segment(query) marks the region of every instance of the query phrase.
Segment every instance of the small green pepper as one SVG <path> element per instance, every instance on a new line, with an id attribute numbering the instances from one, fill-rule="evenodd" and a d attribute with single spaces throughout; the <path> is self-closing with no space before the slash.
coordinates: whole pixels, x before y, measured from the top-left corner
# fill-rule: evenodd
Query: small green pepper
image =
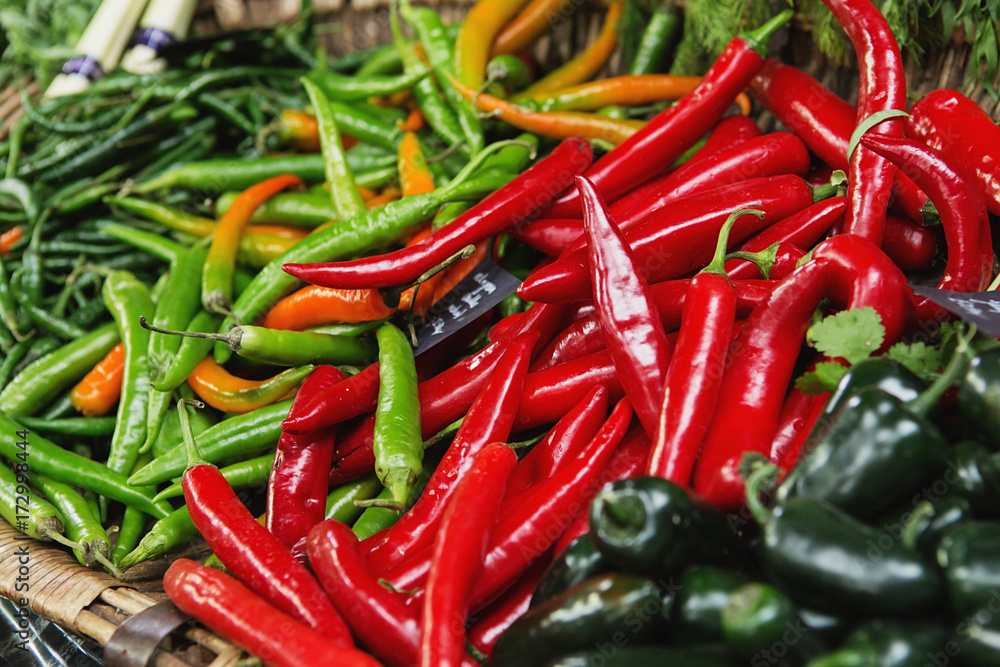
<path id="1" fill-rule="evenodd" d="M 582 535 L 568 544 L 549 566 L 537 586 L 531 598 L 531 607 L 537 606 L 552 597 L 594 576 L 608 572 L 611 568 L 610 564 L 587 535 Z"/>
<path id="2" fill-rule="evenodd" d="M 823 652 L 826 647 L 822 641 L 800 616 L 798 606 L 786 595 L 776 588 L 764 582 L 753 582 L 739 588 L 730 594 L 728 604 L 721 611 L 721 629 L 727 645 L 738 655 L 748 660 L 758 655 L 767 660 L 771 656 L 797 663 Z"/>
<path id="3" fill-rule="evenodd" d="M 512 624 L 500 637 L 494 647 L 490 662 L 491 667 L 541 667 L 551 660 L 565 654 L 617 641 L 635 642 L 653 629 L 659 616 L 660 594 L 657 585 L 642 576 L 611 573 L 592 578 L 529 610 Z"/>
<path id="4" fill-rule="evenodd" d="M 661 478 L 642 477 L 613 482 L 604 486 L 593 499 L 590 509 L 591 536 L 597 547 L 616 567 L 635 572 L 654 573 L 668 577 L 695 563 L 723 562 L 740 552 L 739 541 L 723 513 L 692 495 L 683 487 Z"/>
<path id="5" fill-rule="evenodd" d="M 680 646 L 688 646 L 710 643 L 722 643 L 724 639 L 722 612 L 729 606 L 732 594 L 748 582 L 744 577 L 733 572 L 710 566 L 695 565 L 684 572 L 678 583 L 678 590 L 672 607 L 671 634 L 675 643 Z"/>

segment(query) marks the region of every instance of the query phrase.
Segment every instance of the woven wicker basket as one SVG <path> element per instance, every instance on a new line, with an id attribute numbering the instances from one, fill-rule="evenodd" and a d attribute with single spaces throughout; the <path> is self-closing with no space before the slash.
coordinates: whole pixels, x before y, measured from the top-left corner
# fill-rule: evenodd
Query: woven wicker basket
<path id="1" fill-rule="evenodd" d="M 104 653 L 108 665 L 132 666 L 149 664 L 168 667 L 233 665 L 245 653 L 193 622 L 177 624 L 162 589 L 162 575 L 171 559 L 143 564 L 130 570 L 125 582 L 80 566 L 68 552 L 31 541 L 0 520 L 0 594 L 103 646 L 119 647 Z M 318 34 L 331 55 L 340 55 L 390 41 L 388 0 L 315 0 Z M 301 0 L 205 0 L 197 13 L 193 32 L 203 34 L 294 20 Z M 912 90 L 919 93 L 936 88 L 959 88 L 991 112 L 995 102 L 980 84 L 970 90 L 962 84 L 971 48 L 957 43 L 948 48 L 926 54 L 921 62 L 906 62 L 907 78 Z M 857 102 L 857 67 L 834 67 L 814 49 L 807 33 L 792 29 L 775 39 L 776 56 L 807 71 L 850 102 Z M 595 1 L 554 25 L 552 33 L 539 41 L 534 53 L 543 67 L 566 60 L 580 45 L 590 42 L 599 30 L 605 16 L 601 4 Z M 447 22 L 458 20 L 474 0 L 431 1 Z M 27 547 L 31 563 L 31 584 L 29 592 L 16 590 L 18 558 Z M 765 112 L 758 112 L 758 123 L 765 130 L 774 128 L 776 121 Z M 130 652 L 144 645 L 151 653 L 148 661 Z M 606 70 L 611 73 L 618 71 L 618 60 L 612 59 Z M 181 555 L 198 557 L 197 544 Z M 168 637 L 155 652 L 151 651 L 162 637 Z"/>

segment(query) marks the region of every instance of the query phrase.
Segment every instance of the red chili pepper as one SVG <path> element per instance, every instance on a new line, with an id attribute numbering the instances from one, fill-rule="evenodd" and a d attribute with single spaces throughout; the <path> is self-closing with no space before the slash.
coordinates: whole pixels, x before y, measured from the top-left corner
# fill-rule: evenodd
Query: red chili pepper
<path id="1" fill-rule="evenodd" d="M 849 169 L 847 150 L 853 131 L 861 118 L 856 108 L 827 88 L 820 82 L 802 70 L 773 60 L 767 60 L 752 81 L 749 88 L 752 94 L 792 132 L 801 138 L 813 153 L 833 168 L 845 171 Z M 892 180 L 892 206 L 917 221 L 922 220 L 922 207 L 927 203 L 927 196 L 907 176 L 897 173 Z"/>
<path id="2" fill-rule="evenodd" d="M 833 197 L 816 203 L 768 227 L 737 248 L 740 252 L 760 252 L 775 243 L 787 242 L 802 248 L 810 248 L 841 219 L 847 206 L 847 200 L 842 197 Z M 753 263 L 743 260 L 736 259 L 725 262 L 726 271 L 732 280 L 757 278 L 760 270 Z"/>
<path id="3" fill-rule="evenodd" d="M 199 461 L 190 427 L 182 428 L 191 466 L 183 473 L 182 483 L 185 499 L 193 524 L 225 566 L 242 582 L 280 610 L 302 621 L 337 644 L 352 646 L 352 639 L 345 623 L 310 573 L 273 534 L 266 529 L 240 500 L 216 466 Z M 187 408 L 182 399 L 182 423 L 187 421 Z"/>
<path id="4" fill-rule="evenodd" d="M 529 494 L 523 493 L 505 501 L 499 511 L 500 519 L 494 531 L 492 540 L 471 597 L 470 609 L 478 610 L 493 600 L 540 558 L 578 515 L 583 512 L 593 496 L 606 481 L 604 471 L 624 436 L 633 415 L 627 399 L 623 399 L 615 407 L 594 438 L 580 456 L 549 478 L 532 487 Z M 420 586 L 428 574 L 430 559 L 425 548 L 422 553 L 413 553 L 394 568 L 383 573 L 384 578 L 395 586 L 404 589 Z"/>
<path id="5" fill-rule="evenodd" d="M 718 123 L 706 139 L 704 144 L 679 168 L 685 168 L 690 165 L 700 163 L 720 152 L 733 148 L 745 142 L 760 136 L 761 132 L 752 119 L 742 115 L 733 115 L 725 118 Z M 648 182 L 629 191 L 609 204 L 609 212 L 617 220 L 636 203 L 652 192 L 662 189 L 662 184 L 673 175 L 676 170 L 670 170 Z"/>
<path id="6" fill-rule="evenodd" d="M 469 468 L 458 481 L 442 518 L 440 529 L 434 543 L 432 559 L 425 592 L 418 664 L 422 667 L 444 667 L 460 665 L 465 653 L 466 634 L 464 630 L 468 613 L 469 596 L 483 562 L 509 478 L 517 462 L 517 456 L 513 449 L 502 443 L 490 443 L 475 455 Z"/>
<path id="7" fill-rule="evenodd" d="M 712 503 L 727 509 L 738 507 L 743 502 L 743 485 L 738 465 L 745 452 L 766 453 L 770 451 L 779 415 L 806 330 L 821 299 L 828 297 L 847 308 L 872 306 L 880 315 L 885 329 L 884 349 L 912 326 L 912 293 L 902 272 L 875 246 L 857 235 L 845 234 L 824 241 L 814 249 L 812 258 L 783 280 L 768 300 L 752 313 L 731 348 L 731 362 L 725 372 L 714 419 L 709 428 L 694 472 L 694 489 Z"/>
<path id="8" fill-rule="evenodd" d="M 408 284 L 449 259 L 469 245 L 475 244 L 534 214 L 553 198 L 572 184 L 571 178 L 591 164 L 592 153 L 589 143 L 582 138 L 574 137 L 562 141 L 551 153 L 448 225 L 433 233 L 424 241 L 413 246 L 379 256 L 335 263 L 287 264 L 283 267 L 286 272 L 310 283 L 331 287 L 388 287 Z"/>
<path id="9" fill-rule="evenodd" d="M 405 595 L 384 587 L 365 567 L 364 555 L 356 536 L 348 526 L 332 520 L 325 520 L 311 530 L 307 540 L 307 550 L 310 562 L 322 586 L 349 623 L 352 632 L 377 658 L 392 667 L 401 667 L 415 664 L 420 638 L 420 623 L 415 609 L 407 604 Z M 475 667 L 478 663 L 467 657 L 463 662 L 464 667 Z"/>
<path id="10" fill-rule="evenodd" d="M 597 315 L 590 313 L 573 321 L 548 344 L 537 356 L 531 368 L 532 372 L 563 363 L 606 348 Z M 678 279 L 650 285 L 650 291 L 664 331 L 671 332 L 679 328 L 686 295 L 692 279 Z M 758 305 L 765 300 L 776 285 L 776 281 L 742 280 L 733 282 L 736 299 L 737 317 L 745 318 Z"/>
<path id="11" fill-rule="evenodd" d="M 736 224 L 730 236 L 731 244 L 740 243 L 775 221 L 783 219 L 813 204 L 812 191 L 801 178 L 794 174 L 749 180 L 700 193 L 672 202 L 640 220 L 621 221 L 621 229 L 650 284 L 682 276 L 702 267 L 710 260 L 715 240 L 724 221 L 733 209 L 753 206 L 765 210 L 768 214 L 762 219 L 744 215 Z M 518 294 L 526 300 L 564 303 L 587 298 L 589 294 L 589 277 L 586 255 L 583 251 L 573 251 L 548 264 L 533 271 L 518 289 Z"/>
<path id="12" fill-rule="evenodd" d="M 594 436 L 606 418 L 608 403 L 608 390 L 602 385 L 596 385 L 591 388 L 583 399 L 560 419 L 541 442 L 534 446 L 519 462 L 507 483 L 507 496 L 513 496 L 527 489 L 540 480 L 547 479 L 560 467 L 573 458 Z"/>
<path id="13" fill-rule="evenodd" d="M 468 642 L 484 655 L 489 656 L 499 636 L 516 620 L 528 610 L 534 592 L 545 573 L 552 558 L 542 557 L 508 589 L 477 616 L 474 624 L 468 629 Z"/>
<path id="14" fill-rule="evenodd" d="M 278 667 L 300 667 L 307 664 L 334 664 L 346 667 L 378 667 L 380 663 L 365 652 L 336 643 L 285 613 L 280 611 L 227 574 L 185 558 L 179 558 L 172 563 L 163 576 L 164 590 L 175 605 L 219 634 L 270 665 Z"/>
<path id="15" fill-rule="evenodd" d="M 617 225 L 609 216 L 605 204 L 589 180 L 577 176 L 576 183 L 581 197 L 595 307 L 604 337 L 625 391 L 647 433 L 655 433 L 659 401 L 671 354 L 671 350 L 641 269 Z"/>
<path id="16" fill-rule="evenodd" d="M 689 487 L 692 471 L 714 411 L 728 355 L 736 313 L 735 293 L 724 268 L 725 255 L 729 231 L 739 216 L 748 213 L 763 215 L 763 211 L 752 209 L 740 209 L 729 216 L 720 233 L 713 260 L 693 278 L 685 296 L 680 333 L 674 352 L 674 357 L 666 377 L 652 450 L 647 469 L 648 475 L 662 477 L 685 487 Z"/>
<path id="17" fill-rule="evenodd" d="M 793 387 L 785 401 L 779 416 L 777 428 L 768 457 L 784 470 L 789 470 L 798 457 L 807 435 L 815 421 L 821 413 L 829 396 L 828 392 L 820 394 L 806 394 Z"/>
<path id="18" fill-rule="evenodd" d="M 734 38 L 706 73 L 696 89 L 649 121 L 646 126 L 595 162 L 585 173 L 605 199 L 613 200 L 661 172 L 713 126 L 728 108 L 738 93 L 744 89 L 763 62 L 762 53 L 771 34 L 791 18 L 792 12 L 788 9 L 754 31 Z M 580 215 L 580 197 L 572 191 L 553 202 L 545 214 L 550 217 L 572 217 Z"/>
<path id="19" fill-rule="evenodd" d="M 1000 215 L 1000 167 L 997 163 L 997 157 L 1000 153 L 1000 130 L 992 117 L 977 104 L 958 91 L 941 89 L 929 92 L 911 106 L 905 126 L 907 136 L 919 138 L 928 146 L 939 151 L 983 193 L 988 208 L 994 215 Z"/>
<path id="20" fill-rule="evenodd" d="M 899 46 L 885 18 L 878 7 L 869 0 L 823 0 L 845 31 L 855 48 L 859 69 L 858 107 L 856 125 L 876 113 L 891 110 L 906 110 L 906 81 Z M 895 167 L 883 157 L 862 147 L 850 155 L 848 173 L 848 209 L 845 214 L 843 232 L 858 235 L 881 246 L 885 216 L 892 190 Z M 890 118 L 870 129 L 869 136 L 901 137 L 903 133 L 902 118 Z"/>
<path id="21" fill-rule="evenodd" d="M 492 374 L 468 411 L 454 439 L 430 478 L 419 500 L 390 528 L 370 538 L 365 545 L 368 549 L 367 566 L 375 573 L 383 572 L 403 560 L 408 553 L 431 544 L 438 529 L 442 515 L 454 491 L 456 482 L 468 471 L 477 452 L 491 442 L 503 442 L 509 436 L 518 407 L 532 349 L 539 337 L 535 331 L 527 331 L 514 340 L 498 362 Z"/>
<path id="22" fill-rule="evenodd" d="M 886 217 L 886 223 L 882 246 L 883 251 L 904 271 L 918 271 L 930 268 L 937 256 L 940 235 L 937 227 L 928 227 L 909 218 L 890 213 Z"/>
<path id="23" fill-rule="evenodd" d="M 304 540 L 310 528 L 324 518 L 326 497 L 328 490 L 328 471 L 332 463 L 335 433 L 332 427 L 325 430 L 305 435 L 294 435 L 283 431 L 279 439 L 267 489 L 266 528 L 287 548 L 295 554 L 304 556 Z M 303 382 L 292 403 L 289 414 L 294 414 L 318 392 L 343 380 L 343 373 L 336 367 L 325 365 L 316 368 Z"/>
<path id="24" fill-rule="evenodd" d="M 462 416 L 471 404 L 508 344 L 524 331 L 535 330 L 540 333 L 543 344 L 556 332 L 562 321 L 564 310 L 560 307 L 539 304 L 531 306 L 519 321 L 496 342 L 423 382 L 418 387 L 421 403 L 421 421 L 424 437 L 429 437 Z M 302 433 L 321 429 L 374 410 L 378 389 L 378 366 L 374 364 L 358 374 L 317 394 L 298 415 L 292 415 L 282 423 L 283 429 L 293 433 Z M 359 444 L 347 438 L 338 444 L 338 458 L 354 449 Z"/>
<path id="25" fill-rule="evenodd" d="M 966 180 L 940 153 L 911 139 L 866 135 L 862 139 L 863 145 L 889 160 L 905 172 L 928 194 L 938 211 L 945 237 L 948 258 L 944 273 L 938 283 L 937 288 L 961 292 L 978 292 L 989 286 L 993 276 L 993 250 L 989 217 L 984 198 L 979 189 Z M 949 317 L 948 312 L 925 297 L 918 297 L 916 303 L 917 317 L 921 322 L 942 321 Z"/>
<path id="26" fill-rule="evenodd" d="M 683 165 L 661 181 L 660 187 L 650 192 L 624 214 L 629 218 L 638 218 L 648 215 L 668 202 L 678 200 L 694 193 L 715 189 L 725 185 L 756 178 L 786 174 L 805 175 L 809 165 L 809 156 L 805 144 L 794 135 L 784 132 L 774 132 L 747 141 L 694 162 Z"/>

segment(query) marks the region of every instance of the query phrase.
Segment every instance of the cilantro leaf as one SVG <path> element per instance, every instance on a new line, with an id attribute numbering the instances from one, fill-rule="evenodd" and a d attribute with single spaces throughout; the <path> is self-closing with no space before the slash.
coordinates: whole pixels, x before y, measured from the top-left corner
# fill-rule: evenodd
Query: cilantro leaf
<path id="1" fill-rule="evenodd" d="M 807 334 L 807 340 L 816 349 L 831 358 L 844 358 L 850 365 L 866 358 L 881 346 L 885 336 L 885 330 L 878 313 L 873 307 L 862 307 L 843 311 L 829 316 L 811 326 Z"/>
<path id="2" fill-rule="evenodd" d="M 795 380 L 795 387 L 805 394 L 810 395 L 817 395 L 834 390 L 848 370 L 845 366 L 835 362 L 822 362 L 817 364 L 813 371 L 804 374 Z"/>
<path id="3" fill-rule="evenodd" d="M 941 351 L 922 342 L 908 343 L 896 343 L 885 353 L 886 357 L 901 364 L 919 376 L 926 378 L 933 376 L 941 366 Z"/>

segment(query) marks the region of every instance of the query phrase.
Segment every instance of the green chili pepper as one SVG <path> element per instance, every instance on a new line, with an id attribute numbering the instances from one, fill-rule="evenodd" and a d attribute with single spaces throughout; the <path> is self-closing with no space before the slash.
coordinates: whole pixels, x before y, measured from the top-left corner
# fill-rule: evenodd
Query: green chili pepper
<path id="1" fill-rule="evenodd" d="M 885 620 L 875 620 L 864 624 L 849 636 L 843 647 L 809 662 L 807 667 L 924 667 L 931 664 L 930 658 L 940 655 L 945 656 L 946 645 L 950 639 L 948 631 L 942 626 L 925 622 L 920 623 Z M 961 664 L 968 664 L 963 653 Z"/>
<path id="2" fill-rule="evenodd" d="M 530 606 L 534 607 L 586 580 L 611 570 L 611 565 L 596 547 L 588 535 L 583 535 L 570 542 L 548 567 L 533 593 Z"/>
<path id="3" fill-rule="evenodd" d="M 422 67 L 409 70 L 399 76 L 350 76 L 339 74 L 327 69 L 319 69 L 309 72 L 308 77 L 329 98 L 347 101 L 364 99 L 396 93 L 410 88 L 428 75 L 429 71 L 426 67 Z"/>
<path id="4" fill-rule="evenodd" d="M 733 572 L 710 566 L 696 565 L 687 569 L 679 579 L 677 594 L 671 609 L 670 629 L 676 645 L 686 646 L 710 643 L 721 643 L 724 639 L 722 614 L 729 604 L 733 593 L 747 583 L 746 578 Z"/>
<path id="5" fill-rule="evenodd" d="M 301 82 L 305 88 L 316 114 L 319 130 L 321 149 L 325 164 L 325 177 L 330 190 L 331 201 L 337 213 L 336 218 L 342 220 L 357 215 L 366 210 L 364 200 L 354 181 L 353 171 L 347 163 L 335 114 L 328 98 L 317 85 L 307 78 L 302 78 Z"/>
<path id="6" fill-rule="evenodd" d="M 80 379 L 119 342 L 119 337 L 116 325 L 109 323 L 49 354 L 28 366 L 0 391 L 0 412 L 13 417 L 32 416 Z"/>
<path id="7" fill-rule="evenodd" d="M 41 541 L 51 541 L 54 536 L 63 534 L 64 526 L 58 511 L 53 505 L 34 492 L 29 485 L 27 470 L 34 466 L 28 446 L 20 449 L 22 457 L 20 464 L 16 458 L 8 455 L 15 463 L 15 472 L 5 465 L 0 465 L 0 514 L 11 525 L 23 533 Z M 6 431 L 7 435 L 4 440 L 18 442 L 15 438 L 21 437 L 15 431 Z"/>
<path id="8" fill-rule="evenodd" d="M 136 462 L 140 449 L 145 441 L 148 403 L 150 333 L 140 325 L 139 318 L 154 311 L 154 307 L 148 288 L 131 273 L 119 271 L 111 274 L 105 280 L 102 292 L 105 304 L 115 320 L 121 340 L 125 348 L 124 374 L 117 415 L 118 422 L 111 442 L 107 463 L 110 469 L 123 474 L 131 472 Z"/>
<path id="9" fill-rule="evenodd" d="M 150 254 L 158 258 L 172 263 L 176 262 L 180 254 L 186 250 L 185 246 L 163 236 L 129 226 L 101 220 L 99 228 L 106 233 Z M 151 215 L 161 215 L 166 216 L 170 209 L 161 205 L 132 198 L 105 198 L 106 202 L 136 212 L 140 209 Z"/>
<path id="10" fill-rule="evenodd" d="M 115 547 L 111 555 L 112 562 L 116 564 L 136 547 L 145 532 L 146 526 L 146 515 L 135 506 L 126 506 L 124 512 Z M 139 454 L 131 472 L 147 464 L 151 458 L 148 452 Z M 143 491 L 152 494 L 156 492 L 155 485 L 150 485 L 142 488 Z M 155 496 L 153 502 L 157 502 Z"/>
<path id="11" fill-rule="evenodd" d="M 263 455 L 228 465 L 220 468 L 220 472 L 234 489 L 260 485 L 266 483 L 269 478 L 275 455 L 271 452 Z M 153 500 L 163 500 L 183 496 L 184 492 L 181 482 L 175 482 L 161 491 L 155 496 Z"/>
<path id="12" fill-rule="evenodd" d="M 761 569 L 768 580 L 801 604 L 837 614 L 872 616 L 917 616 L 930 613 L 943 602 L 945 591 L 944 579 L 941 574 L 917 552 L 897 542 L 882 550 L 878 545 L 880 532 L 827 503 L 807 497 L 793 497 L 769 511 L 759 499 L 760 485 L 776 474 L 776 467 L 763 463 L 751 475 L 747 483 L 747 505 L 760 526 L 762 535 L 758 548 Z"/>
<path id="13" fill-rule="evenodd" d="M 283 193 L 273 197 L 258 208 L 251 217 L 251 223 L 279 224 L 307 227 L 315 227 L 336 218 L 336 211 L 332 205 L 328 195 L 319 196 L 311 193 Z M 215 203 L 217 216 L 223 214 L 230 206 L 238 193 L 226 192 L 219 196 Z"/>
<path id="14" fill-rule="evenodd" d="M 356 480 L 340 485 L 328 494 L 326 502 L 325 519 L 331 519 L 349 525 L 355 522 L 364 510 L 355 504 L 355 501 L 363 501 L 376 497 L 383 488 L 375 474 L 372 473 Z"/>
<path id="15" fill-rule="evenodd" d="M 561 655 L 602 645 L 606 642 L 636 642 L 651 630 L 659 614 L 660 594 L 657 585 L 647 578 L 636 575 L 609 573 L 592 578 L 530 609 L 512 623 L 497 641 L 490 657 L 490 664 L 499 667 L 514 665 L 522 667 L 540 667 Z"/>
<path id="16" fill-rule="evenodd" d="M 672 52 L 680 36 L 683 25 L 683 21 L 679 11 L 672 2 L 663 1 L 658 4 L 649 18 L 629 68 L 629 73 L 634 75 L 643 74 L 651 74 L 665 71 L 667 59 Z"/>
<path id="17" fill-rule="evenodd" d="M 355 76 L 362 79 L 374 76 L 384 75 L 402 71 L 402 61 L 399 52 L 391 45 L 383 45 L 369 50 L 369 57 L 363 62 L 358 65 Z"/>
<path id="18" fill-rule="evenodd" d="M 198 534 L 186 505 L 168 513 L 155 523 L 134 549 L 117 563 L 118 567 L 124 571 L 142 562 L 160 558 L 171 550 L 181 547 Z"/>
<path id="19" fill-rule="evenodd" d="M 71 341 L 79 339 L 87 335 L 86 330 L 62 318 L 56 316 L 52 313 L 34 305 L 26 300 L 26 295 L 22 295 L 20 305 L 23 312 L 37 329 L 65 341 Z"/>
<path id="20" fill-rule="evenodd" d="M 849 396 L 835 414 L 820 441 L 800 462 L 778 492 L 783 497 L 794 495 L 823 500 L 858 518 L 872 518 L 909 496 L 923 484 L 943 471 L 950 448 L 947 439 L 926 415 L 938 405 L 939 399 L 963 368 L 963 355 L 956 353 L 955 358 L 933 384 L 916 398 L 905 403 L 895 396 L 879 388 L 862 389 Z"/>
<path id="21" fill-rule="evenodd" d="M 159 458 L 182 442 L 183 437 L 181 432 L 179 416 L 176 410 L 171 410 L 167 414 L 161 426 L 160 433 L 152 445 L 151 452 L 154 458 Z M 189 420 L 193 433 L 197 436 L 219 422 L 215 411 L 211 409 L 192 410 Z M 182 384 L 178 391 L 182 398 L 195 398 L 194 394 L 187 385 Z"/>
<path id="22" fill-rule="evenodd" d="M 153 380 L 152 387 L 158 391 L 164 392 L 173 390 L 180 386 L 197 366 L 210 352 L 213 344 L 211 340 L 194 337 L 184 337 L 170 365 Z M 196 332 L 211 333 L 218 329 L 219 317 L 202 309 L 191 320 L 185 328 L 187 332 Z"/>
<path id="23" fill-rule="evenodd" d="M 31 475 L 31 480 L 56 508 L 63 521 L 65 536 L 79 545 L 80 549 L 73 549 L 79 562 L 89 568 L 99 567 L 110 562 L 111 547 L 107 532 L 93 513 L 82 495 L 68 484 L 57 482 L 43 475 Z"/>
<path id="24" fill-rule="evenodd" d="M 420 408 L 417 390 L 417 376 L 413 351 L 407 336 L 393 324 L 387 322 L 377 329 L 379 372 L 378 402 L 376 406 L 373 445 L 376 473 L 385 488 L 389 491 L 394 509 L 403 509 L 417 479 L 422 472 L 423 446 L 420 424 Z"/>
<path id="25" fill-rule="evenodd" d="M 88 489 L 114 500 L 130 505 L 134 505 L 156 518 L 160 518 L 169 514 L 170 508 L 166 503 L 152 503 L 150 494 L 146 494 L 127 483 L 124 476 L 97 462 L 62 448 L 37 434 L 30 432 L 4 413 L 0 412 L 0 430 L 6 433 L 17 434 L 20 439 L 0 438 L 0 455 L 12 461 L 27 457 L 32 472 L 45 475 L 57 481 Z"/>
<path id="26" fill-rule="evenodd" d="M 963 420 L 973 428 L 976 434 L 993 447 L 1000 447 L 1000 347 L 978 353 L 970 361 L 964 376 L 959 384 L 958 395 L 958 407 Z"/>
<path id="27" fill-rule="evenodd" d="M 781 657 L 798 664 L 827 651 L 830 647 L 823 643 L 812 630 L 799 616 L 798 607 L 790 598 L 773 586 L 762 582 L 752 582 L 730 592 L 728 603 L 721 611 L 721 630 L 727 645 L 740 657 L 750 662 L 755 656 L 772 655 L 780 650 L 785 653 Z"/>
<path id="28" fill-rule="evenodd" d="M 501 54 L 490 59 L 486 68 L 487 82 L 501 85 L 507 93 L 522 89 L 528 86 L 532 80 L 531 72 L 526 64 L 522 60 L 511 54 Z"/>
<path id="29" fill-rule="evenodd" d="M 202 433 L 198 443 L 199 453 L 207 462 L 218 463 L 234 457 L 261 452 L 275 446 L 281 432 L 281 421 L 287 417 L 291 404 L 289 399 L 223 420 Z M 138 471 L 129 478 L 129 483 L 135 485 L 160 483 L 181 475 L 187 466 L 186 454 L 179 442 L 166 453 Z"/>
<path id="30" fill-rule="evenodd" d="M 724 514 L 691 494 L 682 487 L 662 478 L 643 477 L 613 482 L 604 486 L 593 499 L 590 509 L 590 534 L 598 549 L 616 566 L 630 571 L 656 573 L 666 576 L 678 573 L 684 568 L 695 563 L 724 562 L 740 552 L 740 545 Z"/>
<path id="31" fill-rule="evenodd" d="M 109 436 L 113 434 L 116 423 L 116 417 L 78 417 L 65 419 L 49 420 L 22 416 L 17 419 L 22 425 L 31 430 L 50 434 L 86 437 L 98 437 Z"/>

